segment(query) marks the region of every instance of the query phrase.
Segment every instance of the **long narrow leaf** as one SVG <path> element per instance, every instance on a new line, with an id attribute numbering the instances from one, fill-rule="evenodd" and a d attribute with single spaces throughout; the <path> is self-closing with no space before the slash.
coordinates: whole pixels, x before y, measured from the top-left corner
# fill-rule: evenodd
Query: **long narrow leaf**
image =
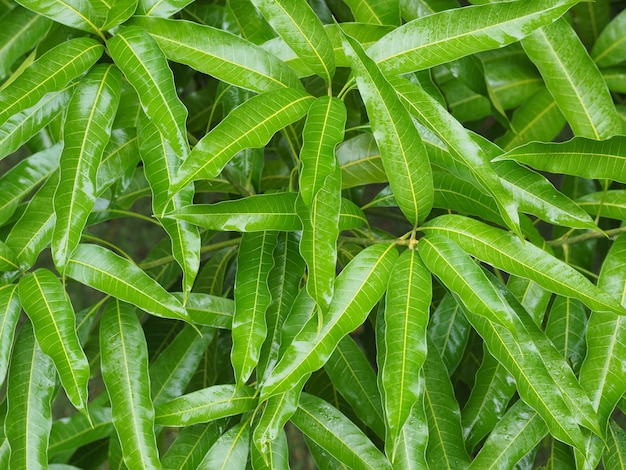
<path id="1" fill-rule="evenodd" d="M 0 383 L 4 383 L 9 365 L 9 361 L 11 353 L 12 344 L 21 310 L 21 306 L 18 295 L 17 284 L 10 284 L 0 287 Z"/>
<path id="2" fill-rule="evenodd" d="M 70 27 L 80 29 L 92 33 L 99 33 L 101 24 L 96 12 L 91 3 L 87 0 L 20 0 L 20 4 L 29 9 L 43 16 Z"/>

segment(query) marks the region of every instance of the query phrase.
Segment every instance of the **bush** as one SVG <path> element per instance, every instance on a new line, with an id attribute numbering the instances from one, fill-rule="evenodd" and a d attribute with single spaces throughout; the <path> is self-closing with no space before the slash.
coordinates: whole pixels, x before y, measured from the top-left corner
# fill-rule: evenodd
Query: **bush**
<path id="1" fill-rule="evenodd" d="M 6 380 L 0 441 L 0 468 L 258 469 L 309 468 L 309 452 L 320 469 L 517 468 L 625 468 L 626 435 L 620 424 L 626 388 L 625 267 L 626 173 L 626 6 L 624 1 L 528 0 L 462 3 L 452 0 L 357 1 L 251 0 L 138 0 L 8 0 L 0 5 L 0 157 L 6 157 L 0 182 L 0 270 L 0 381 Z"/>

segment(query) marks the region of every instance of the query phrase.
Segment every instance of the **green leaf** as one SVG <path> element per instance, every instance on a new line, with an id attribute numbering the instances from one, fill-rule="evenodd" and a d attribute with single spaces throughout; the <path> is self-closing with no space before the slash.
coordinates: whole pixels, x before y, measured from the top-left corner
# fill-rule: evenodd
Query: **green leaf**
<path id="1" fill-rule="evenodd" d="M 105 18 L 101 30 L 109 30 L 125 22 L 134 14 L 137 7 L 137 0 L 107 0 L 108 1 L 101 1 L 105 8 L 103 12 L 98 12 L 99 16 Z"/>
<path id="2" fill-rule="evenodd" d="M 128 129 L 113 129 L 111 133 L 109 141 L 103 153 L 103 156 L 97 171 L 96 183 L 97 193 L 100 196 L 112 185 L 135 169 L 140 159 L 139 152 L 137 146 L 137 137 L 134 129 Z M 120 100 L 124 99 L 123 92 Z"/>
<path id="3" fill-rule="evenodd" d="M 80 447 L 110 436 L 114 430 L 111 419 L 111 409 L 107 407 L 97 407 L 91 406 L 88 411 L 89 418 L 81 414 L 73 414 L 72 416 L 59 419 L 54 421 L 51 428 L 48 452 L 48 456 L 51 457 L 64 452 L 70 452 Z"/>
<path id="4" fill-rule="evenodd" d="M 400 25 L 399 8 L 399 1 L 363 0 L 346 0 L 345 2 L 351 10 L 356 21 L 360 23 L 367 23 L 381 25 Z"/>
<path id="5" fill-rule="evenodd" d="M 237 385 L 241 386 L 249 379 L 259 360 L 260 352 L 267 335 L 267 327 L 265 319 L 265 312 L 271 300 L 268 279 L 269 274 L 274 264 L 273 252 L 277 244 L 277 232 L 257 232 L 255 233 L 244 233 L 240 242 L 234 292 L 235 308 L 232 326 L 232 335 L 233 345 L 231 359 Z"/>
<path id="6" fill-rule="evenodd" d="M 608 450 L 603 455 L 603 463 L 605 468 L 612 468 L 620 470 L 626 468 L 626 434 L 622 428 L 617 425 L 614 421 L 611 421 L 608 436 Z"/>
<path id="7" fill-rule="evenodd" d="M 390 463 L 372 443 L 361 430 L 335 408 L 323 400 L 307 393 L 301 395 L 297 411 L 291 418 L 292 423 L 300 429 L 304 435 L 321 447 L 340 462 L 356 470 L 365 469 L 379 470 L 392 468 Z"/>
<path id="8" fill-rule="evenodd" d="M 156 424 L 167 426 L 186 426 L 198 423 L 209 422 L 221 418 L 240 414 L 255 408 L 257 401 L 255 390 L 250 387 L 243 385 L 236 387 L 232 385 L 217 385 L 199 390 L 173 399 L 156 407 Z"/>
<path id="9" fill-rule="evenodd" d="M 429 432 L 427 420 L 424 408 L 424 390 L 423 379 L 420 382 L 419 398 L 402 428 L 399 433 L 395 452 L 391 458 L 394 468 L 412 470 L 427 469 L 426 452 L 429 436 Z"/>
<path id="10" fill-rule="evenodd" d="M 544 79 L 546 86 L 555 99 L 559 107 L 576 135 L 599 140 L 606 139 L 621 132 L 621 124 L 607 86 L 598 70 L 570 25 L 563 19 L 541 29 L 521 41 L 525 51 L 538 68 Z"/>
<path id="11" fill-rule="evenodd" d="M 215 328 L 228 329 L 232 329 L 232 321 L 235 305 L 233 300 L 208 294 L 192 292 L 187 297 L 185 307 L 194 324 L 209 326 Z M 174 295 L 182 302 L 184 295 Z"/>
<path id="12" fill-rule="evenodd" d="M 430 340 L 437 349 L 449 373 L 452 374 L 458 366 L 462 359 L 469 337 L 471 328 L 463 312 L 462 308 L 452 294 L 446 293 L 437 306 L 431 317 L 428 328 L 428 335 Z"/>
<path id="13" fill-rule="evenodd" d="M 115 36 L 107 41 L 108 51 L 115 62 L 122 71 L 139 96 L 143 111 L 157 128 L 177 156 L 184 159 L 189 152 L 189 146 L 186 134 L 187 111 L 177 95 L 172 73 L 170 69 L 165 56 L 154 39 L 142 28 L 135 26 L 125 26 L 117 31 Z"/>
<path id="14" fill-rule="evenodd" d="M 228 25 L 228 30 L 233 33 L 237 34 L 255 44 L 260 44 L 275 37 L 275 33 L 261 15 L 257 9 L 251 2 L 244 0 L 228 0 L 225 12 L 227 16 L 234 18 L 234 21 Z"/>
<path id="15" fill-rule="evenodd" d="M 344 141 L 337 146 L 336 155 L 339 162 L 342 173 L 342 188 L 345 189 L 371 183 L 376 183 L 387 182 L 387 177 L 384 170 L 381 157 L 374 138 L 369 132 Z"/>
<path id="16" fill-rule="evenodd" d="M 161 468 L 154 430 L 154 407 L 150 397 L 150 380 L 148 372 L 148 354 L 144 334 L 133 307 L 113 298 L 107 305 L 100 321 L 100 344 L 102 377 L 111 403 L 112 420 L 121 444 L 125 464 L 130 468 Z"/>
<path id="17" fill-rule="evenodd" d="M 35 105 L 48 93 L 63 89 L 72 80 L 80 75 L 92 66 L 101 56 L 104 50 L 102 44 L 92 38 L 75 38 L 58 45 L 44 54 L 34 62 L 12 82 L 0 91 L 0 123 L 5 123 L 10 117 Z"/>
<path id="18" fill-rule="evenodd" d="M 552 22 L 567 11 L 577 1 L 571 0 L 548 1 L 544 0 L 520 0 L 516 2 L 504 2 L 451 9 L 413 20 L 387 34 L 368 50 L 368 54 L 376 61 L 384 72 L 399 74 L 420 70 L 451 61 L 477 52 L 499 48 L 517 41 L 530 34 L 536 29 Z M 442 29 L 441 24 L 450 26 Z"/>
<path id="19" fill-rule="evenodd" d="M 529 165 L 535 169 L 555 173 L 562 173 L 594 179 L 607 179 L 620 182 L 626 182 L 626 158 L 621 150 L 626 143 L 626 136 L 616 136 L 606 140 L 600 141 L 580 137 L 576 137 L 568 141 L 560 143 L 534 142 L 515 148 L 494 160 L 513 160 Z M 593 161 L 594 165 L 589 165 L 589 161 Z"/>
<path id="20" fill-rule="evenodd" d="M 248 457 L 249 449 L 250 421 L 248 420 L 234 426 L 224 433 L 212 446 L 198 466 L 198 470 L 220 470 L 245 468 Z"/>
<path id="21" fill-rule="evenodd" d="M 267 470 L 280 469 L 285 470 L 289 469 L 289 449 L 286 434 L 284 431 L 279 434 L 279 437 L 270 443 L 268 452 L 264 455 L 256 446 L 251 446 L 250 450 L 251 456 L 252 466 L 254 470 Z"/>
<path id="22" fill-rule="evenodd" d="M 0 383 L 4 383 L 8 369 L 12 346 L 18 321 L 21 313 L 21 306 L 18 295 L 17 288 L 17 284 L 9 284 L 0 287 Z"/>
<path id="23" fill-rule="evenodd" d="M 177 437 L 163 456 L 162 461 L 163 468 L 174 470 L 196 470 L 207 452 L 223 432 L 225 426 L 223 421 L 214 421 L 208 424 L 200 424 L 186 427 L 181 429 Z"/>
<path id="24" fill-rule="evenodd" d="M 626 220 L 626 191 L 622 190 L 610 190 L 587 194 L 577 199 L 576 202 L 580 207 L 593 216 L 599 216 L 621 220 Z"/>
<path id="25" fill-rule="evenodd" d="M 19 284 L 19 294 L 22 305 L 31 320 L 39 346 L 43 352 L 52 359 L 68 397 L 74 406 L 82 412 L 86 412 L 90 372 L 87 358 L 80 345 L 76 331 L 76 324 L 75 313 L 63 286 L 56 276 L 51 271 L 41 268 L 21 278 Z"/>
<path id="26" fill-rule="evenodd" d="M 579 300 L 558 296 L 553 301 L 545 328 L 545 332 L 555 346 L 571 366 L 574 371 L 578 371 L 582 362 L 586 355 L 585 333 L 587 318 L 587 314 L 584 306 Z"/>
<path id="27" fill-rule="evenodd" d="M 335 71 L 333 48 L 332 43 L 321 22 L 313 10 L 305 0 L 251 0 L 275 31 L 280 35 L 289 46 L 307 65 L 312 71 L 324 79 L 329 87 Z"/>
<path id="28" fill-rule="evenodd" d="M 396 200 L 409 222 L 415 225 L 426 217 L 432 208 L 433 200 L 433 190 L 430 164 L 418 132 L 413 123 L 409 114 L 400 101 L 392 87 L 374 62 L 367 56 L 359 43 L 344 34 L 343 38 L 344 50 L 354 72 L 359 90 L 367 109 L 373 133 L 381 153 L 383 165 Z"/>
<path id="29" fill-rule="evenodd" d="M 297 197 L 297 193 L 271 193 L 269 194 L 255 195 L 235 200 L 223 201 L 213 204 L 196 204 L 182 208 L 167 214 L 167 216 L 187 221 L 208 229 L 248 232 L 264 231 L 268 230 L 291 231 L 302 230 L 301 221 L 296 212 L 295 205 Z M 360 209 L 348 200 L 342 198 L 339 222 L 339 230 L 346 230 L 363 226 L 367 224 L 367 220 Z"/>
<path id="30" fill-rule="evenodd" d="M 22 327 L 17 337 L 8 376 L 7 397 L 7 412 L 5 420 L 5 428 L 6 438 L 10 446 L 10 463 L 8 468 L 33 469 L 46 467 L 48 460 L 47 456 L 48 442 L 52 421 L 51 403 L 54 397 L 56 388 L 56 376 L 52 360 L 39 349 L 30 322 L 27 321 Z"/>
<path id="31" fill-rule="evenodd" d="M 426 357 L 426 329 L 429 318 L 429 311 L 432 295 L 432 281 L 431 276 L 414 249 L 407 249 L 396 261 L 387 289 L 383 321 L 384 327 L 383 331 L 384 355 L 378 355 L 380 382 L 382 386 L 382 392 L 386 421 L 387 434 L 385 440 L 387 444 L 386 453 L 390 456 L 395 454 L 398 438 L 404 425 L 410 417 L 412 408 L 420 399 L 420 372 Z"/>
<path id="32" fill-rule="evenodd" d="M 324 317 L 322 325 L 318 325 L 318 318 L 312 317 L 295 337 L 270 375 L 264 382 L 261 389 L 261 396 L 263 400 L 273 395 L 287 391 L 300 382 L 302 378 L 323 366 L 340 340 L 363 322 L 375 304 L 383 294 L 394 261 L 398 254 L 393 246 L 374 245 L 367 248 L 357 255 L 344 269 L 335 282 L 335 293 L 328 312 Z"/>
<path id="33" fill-rule="evenodd" d="M 20 0 L 19 3 L 23 6 L 43 16 L 70 27 L 93 33 L 99 34 L 101 27 L 101 21 L 98 17 L 94 8 L 88 0 Z"/>
<path id="34" fill-rule="evenodd" d="M 626 26 L 626 13 L 622 11 L 614 17 L 611 21 L 603 30 L 593 45 L 591 52 L 591 56 L 595 62 L 600 67 L 606 67 L 616 65 L 626 60 L 626 34 L 624 33 Z"/>
<path id="35" fill-rule="evenodd" d="M 192 23 L 187 21 L 136 17 L 128 22 L 142 27 L 149 31 L 169 60 L 182 63 L 227 83 L 257 92 L 262 92 L 284 88 L 302 88 L 301 84 L 294 72 L 273 54 L 252 43 L 220 29 Z"/>
<path id="36" fill-rule="evenodd" d="M 68 106 L 67 116 L 64 123 L 64 143 L 60 166 L 60 180 L 54 198 L 54 207 L 57 219 L 52 239 L 52 255 L 56 266 L 62 273 L 70 255 L 79 243 L 83 229 L 96 200 L 96 181 L 97 169 L 108 141 L 121 90 L 121 74 L 115 66 L 102 64 L 91 69 L 77 87 Z"/>
<path id="37" fill-rule="evenodd" d="M 177 174 L 170 191 L 174 193 L 185 187 L 192 181 L 199 179 L 209 179 L 218 176 L 224 167 L 237 153 L 247 148 L 255 148 L 264 146 L 276 132 L 299 119 L 307 112 L 313 98 L 305 92 L 295 89 L 288 88 L 279 90 L 267 92 L 251 98 L 235 109 L 204 137 L 200 140 L 183 164 Z"/>
<path id="38" fill-rule="evenodd" d="M 17 59 L 21 57 L 38 43 L 47 33 L 51 25 L 51 21 L 29 10 L 17 6 L 5 16 L 0 19 L 0 78 L 4 78 L 11 72 L 11 67 Z"/>
<path id="39" fill-rule="evenodd" d="M 179 301 L 159 284 L 138 267 L 131 262 L 102 247 L 96 245 L 80 244 L 74 252 L 72 258 L 68 261 L 65 273 L 69 277 L 118 299 L 132 304 L 151 314 L 162 317 L 190 321 L 189 316 Z"/>
<path id="40" fill-rule="evenodd" d="M 425 232 L 431 234 L 442 234 L 456 242 L 466 251 L 481 260 L 505 271 L 534 281 L 546 289 L 561 295 L 577 298 L 592 309 L 620 314 L 626 314 L 614 298 L 588 281 L 585 277 L 570 266 L 541 249 L 528 242 L 524 243 L 513 235 L 475 220 L 455 215 L 444 215 L 432 220 L 422 227 Z"/>

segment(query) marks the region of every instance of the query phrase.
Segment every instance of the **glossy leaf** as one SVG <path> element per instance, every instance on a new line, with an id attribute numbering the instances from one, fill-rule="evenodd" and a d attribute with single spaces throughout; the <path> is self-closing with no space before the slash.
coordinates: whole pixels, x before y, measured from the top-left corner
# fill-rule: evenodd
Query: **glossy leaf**
<path id="1" fill-rule="evenodd" d="M 411 224 L 416 224 L 427 216 L 432 207 L 433 199 L 432 176 L 429 161 L 417 130 L 413 124 L 410 116 L 400 101 L 392 87 L 374 62 L 367 56 L 359 43 L 344 34 L 344 50 L 355 74 L 358 87 L 367 109 L 373 133 L 380 151 L 385 171 L 397 203 Z"/>
<path id="2" fill-rule="evenodd" d="M 180 432 L 175 440 L 163 456 L 162 460 L 163 468 L 171 470 L 196 470 L 205 455 L 222 433 L 225 426 L 223 421 L 215 421 L 208 424 L 199 424 L 183 428 Z"/>
<path id="3" fill-rule="evenodd" d="M 244 384 L 250 377 L 259 360 L 260 352 L 267 335 L 267 327 L 265 317 L 265 312 L 271 300 L 268 279 L 269 274 L 274 264 L 272 255 L 277 243 L 277 232 L 244 233 L 240 243 L 237 261 L 238 267 L 235 282 L 234 292 L 235 308 L 232 326 L 232 335 L 233 345 L 231 359 L 238 387 Z"/>
<path id="4" fill-rule="evenodd" d="M 76 89 L 68 106 L 68 114 L 64 123 L 64 143 L 60 166 L 60 179 L 54 198 L 54 207 L 57 217 L 52 239 L 52 254 L 56 267 L 62 272 L 70 255 L 79 243 L 82 232 L 96 199 L 96 181 L 97 169 L 109 137 L 121 90 L 121 74 L 116 67 L 103 64 L 92 69 L 81 81 Z"/>
<path id="5" fill-rule="evenodd" d="M 203 138 L 197 144 L 178 172 L 171 188 L 172 193 L 177 192 L 192 181 L 199 179 L 209 179 L 219 175 L 226 164 L 240 151 L 247 148 L 254 148 L 263 146 L 268 142 L 274 133 L 302 117 L 308 109 L 313 98 L 304 92 L 290 88 L 272 91 L 251 98 L 234 110 Z M 233 140 L 233 135 L 238 137 Z"/>
<path id="6" fill-rule="evenodd" d="M 413 470 L 428 468 L 426 460 L 426 452 L 429 436 L 427 420 L 424 408 L 424 394 L 422 390 L 419 394 L 420 397 L 411 411 L 411 413 L 402 428 L 398 437 L 396 448 L 391 460 L 395 468 L 403 468 Z M 423 379 L 422 382 L 422 388 L 423 390 Z"/>
<path id="7" fill-rule="evenodd" d="M 364 434 L 354 424 L 328 403 L 321 399 L 309 394 L 302 394 L 298 408 L 291 420 L 306 436 L 338 460 L 354 469 L 387 469 L 392 467 L 388 461 Z"/>
<path id="8" fill-rule="evenodd" d="M 213 469 L 225 470 L 231 468 L 244 468 L 248 457 L 249 441 L 250 425 L 249 421 L 245 421 L 234 426 L 220 436 L 207 453 L 198 466 L 198 470 L 215 470 Z"/>
<path id="9" fill-rule="evenodd" d="M 171 294 L 166 291 L 143 271 L 131 262 L 102 247 L 95 245 L 82 244 L 77 247 L 68 263 L 65 272 L 67 276 L 93 288 L 108 294 L 122 301 L 130 303 L 153 315 L 189 321 L 189 317 L 179 301 Z"/>
<path id="10" fill-rule="evenodd" d="M 232 319 L 235 306 L 233 300 L 206 294 L 192 292 L 187 298 L 185 307 L 194 324 L 204 325 L 216 328 L 228 329 L 232 329 Z M 182 303 L 182 295 L 175 295 L 179 299 Z"/>
<path id="11" fill-rule="evenodd" d="M 92 407 L 88 410 L 89 418 L 81 414 L 75 414 L 70 417 L 62 418 L 54 421 L 51 428 L 48 454 L 50 457 L 105 438 L 109 437 L 114 430 L 111 419 L 111 409 L 107 407 Z"/>
<path id="12" fill-rule="evenodd" d="M 345 3 L 349 6 L 357 22 L 384 25 L 400 25 L 399 10 L 399 2 L 394 1 L 366 0 L 347 0 Z"/>
<path id="13" fill-rule="evenodd" d="M 452 374 L 459 364 L 465 351 L 466 346 L 468 342 L 471 327 L 464 315 L 462 308 L 452 295 L 447 293 L 438 304 L 436 309 L 431 316 L 428 328 L 428 335 L 431 342 L 437 349 L 449 373 Z"/>
<path id="14" fill-rule="evenodd" d="M 92 33 L 100 33 L 101 23 L 94 8 L 88 0 L 19 0 L 21 5 L 43 16 L 70 27 L 75 28 Z"/>
<path id="15" fill-rule="evenodd" d="M 582 362 L 586 355 L 586 346 L 584 337 L 585 333 L 587 318 L 587 313 L 584 307 L 580 301 L 574 299 L 562 297 L 556 297 L 553 302 L 545 329 L 546 334 L 572 367 L 574 371 L 578 371 Z"/>
<path id="16" fill-rule="evenodd" d="M 101 29 L 104 30 L 109 30 L 123 23 L 132 16 L 137 8 L 137 0 L 110 0 L 107 2 L 103 2 L 106 11 L 98 12 L 99 16 L 107 18 L 103 22 Z"/>
<path id="17" fill-rule="evenodd" d="M 169 60 L 185 64 L 199 71 L 213 76 L 230 84 L 257 92 L 261 92 L 284 88 L 301 88 L 297 75 L 272 54 L 253 44 L 227 32 L 211 27 L 184 21 L 137 17 L 128 22 L 145 28 L 157 42 Z"/>
<path id="18" fill-rule="evenodd" d="M 587 53 L 584 47 L 568 23 L 563 19 L 540 29 L 521 42 L 525 50 L 540 71 L 548 88 L 573 130 L 575 135 L 599 140 L 606 139 L 621 132 L 621 125 L 611 97 L 602 76 Z"/>
<path id="19" fill-rule="evenodd" d="M 17 289 L 17 284 L 10 284 L 0 287 L 0 382 L 4 383 L 9 365 L 9 360 L 11 356 L 11 350 L 21 310 L 21 306 Z"/>
<path id="20" fill-rule="evenodd" d="M 312 317 L 295 337 L 270 375 L 264 382 L 261 391 L 261 398 L 266 399 L 271 396 L 289 390 L 305 376 L 322 367 L 342 337 L 347 334 L 363 322 L 374 305 L 383 294 L 393 262 L 397 256 L 396 248 L 374 245 L 364 250 L 347 265 L 337 279 L 335 286 L 335 293 L 328 312 L 324 317 L 323 322 L 319 328 L 317 318 Z"/>
<path id="21" fill-rule="evenodd" d="M 626 60 L 626 35 L 623 33 L 626 26 L 626 15 L 623 10 L 620 14 L 616 15 L 601 33 L 593 45 L 591 52 L 591 56 L 595 62 L 600 67 L 605 67 L 615 65 Z"/>
<path id="22" fill-rule="evenodd" d="M 603 461 L 605 468 L 609 468 L 622 469 L 626 467 L 625 463 L 626 459 L 626 434 L 621 427 L 620 427 L 613 421 L 611 421 L 608 436 L 608 441 L 609 451 L 604 454 Z"/>
<path id="23" fill-rule="evenodd" d="M 99 166 L 98 167 L 96 181 L 97 194 L 100 196 L 112 185 L 122 178 L 126 177 L 137 165 L 140 159 L 139 152 L 137 146 L 137 136 L 133 129 L 112 129 L 109 141 L 105 149 Z M 123 92 L 120 99 L 123 100 Z"/>
<path id="24" fill-rule="evenodd" d="M 114 298 L 107 305 L 100 322 L 100 344 L 102 376 L 110 399 L 112 420 L 121 444 L 125 464 L 130 468 L 161 468 L 154 431 L 154 407 L 150 397 L 150 381 L 148 371 L 148 354 L 143 331 L 133 308 Z"/>
<path id="25" fill-rule="evenodd" d="M 76 322 L 74 310 L 61 283 L 51 271 L 41 268 L 21 278 L 19 284 L 19 294 L 22 305 L 31 320 L 39 346 L 43 352 L 52 359 L 68 397 L 74 406 L 82 412 L 86 412 L 88 389 L 88 382 L 90 375 L 88 360 L 80 345 L 76 331 Z"/>
<path id="26" fill-rule="evenodd" d="M 387 182 L 387 177 L 384 170 L 381 157 L 376 144 L 375 140 L 371 134 L 365 133 L 350 139 L 345 140 L 337 146 L 336 155 L 339 161 L 342 174 L 342 188 L 349 188 L 371 183 Z"/>

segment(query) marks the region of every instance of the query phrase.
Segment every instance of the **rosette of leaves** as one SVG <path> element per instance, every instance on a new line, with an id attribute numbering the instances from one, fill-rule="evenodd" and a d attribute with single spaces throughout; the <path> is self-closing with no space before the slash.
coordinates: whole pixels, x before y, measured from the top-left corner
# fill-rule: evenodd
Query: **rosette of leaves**
<path id="1" fill-rule="evenodd" d="M 624 468 L 626 441 L 620 413 L 626 388 L 625 286 L 626 154 L 626 19 L 623 1 L 531 0 L 494 1 L 420 0 L 383 1 L 225 0 L 6 0 L 0 4 L 0 226 L 0 368 L 1 396 L 0 468 L 258 469 L 309 468 L 313 460 L 320 469 L 519 468 Z"/>

